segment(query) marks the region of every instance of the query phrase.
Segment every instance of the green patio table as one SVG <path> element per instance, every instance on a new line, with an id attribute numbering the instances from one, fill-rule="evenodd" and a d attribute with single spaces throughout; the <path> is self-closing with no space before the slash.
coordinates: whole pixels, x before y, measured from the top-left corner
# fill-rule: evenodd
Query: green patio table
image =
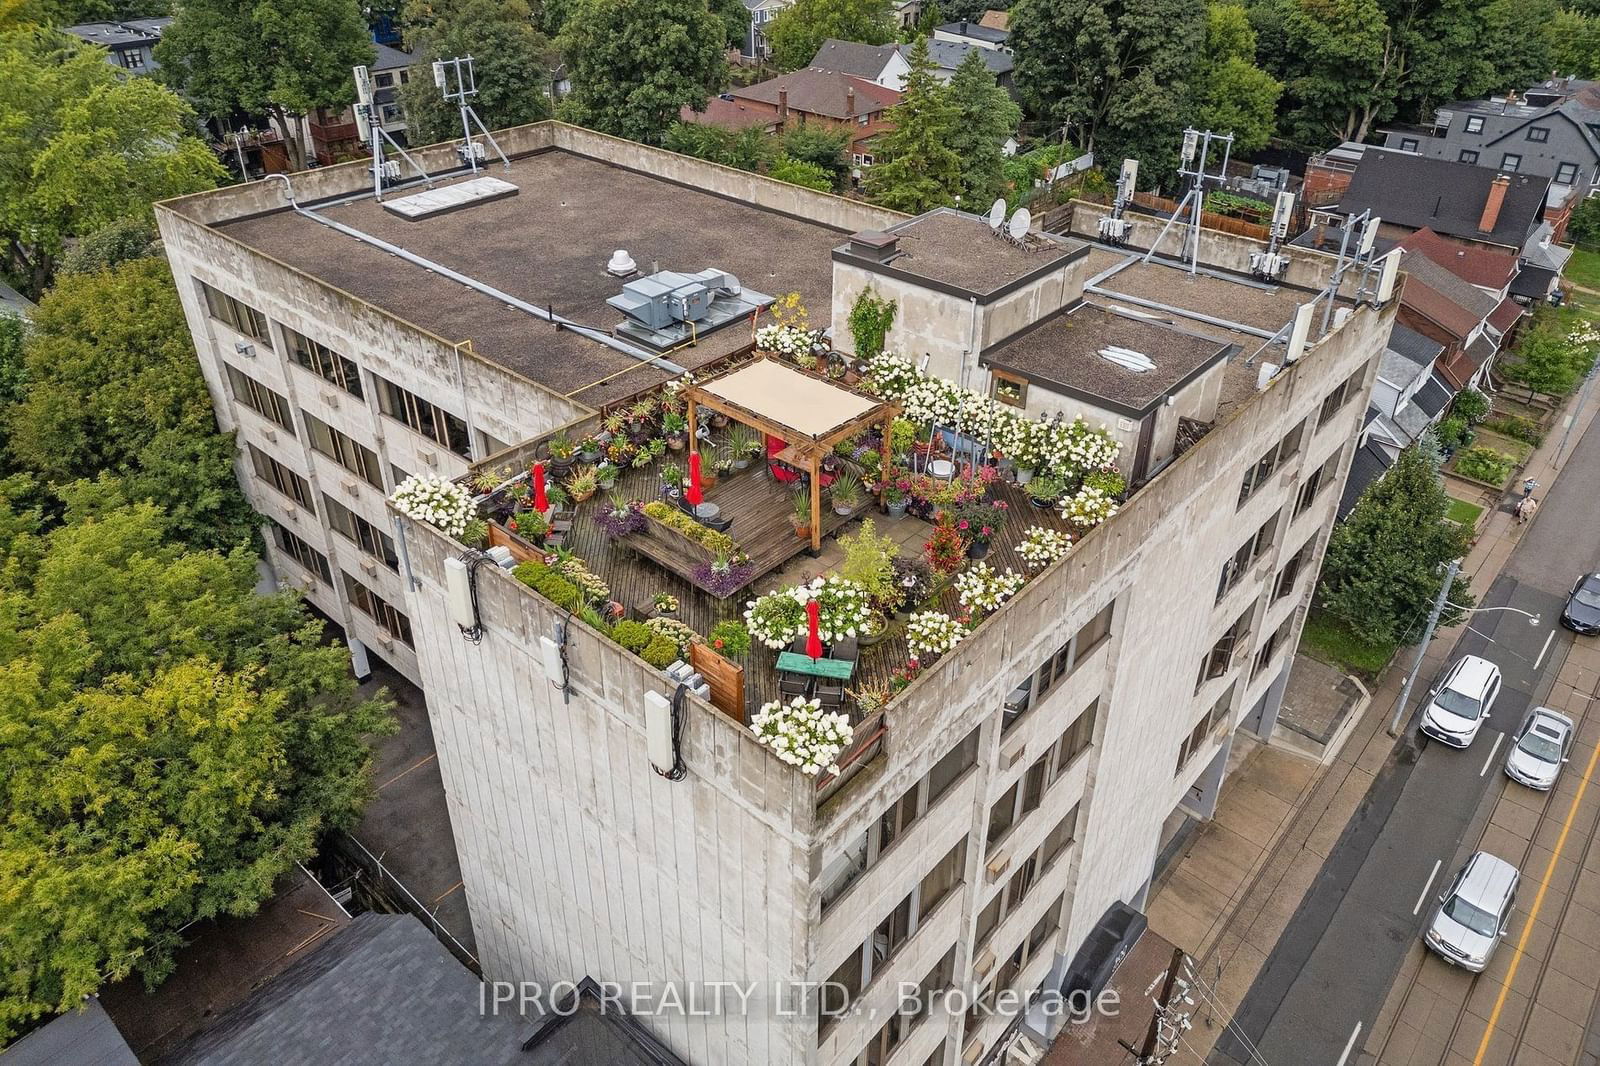
<path id="1" fill-rule="evenodd" d="M 825 657 L 814 660 L 807 655 L 790 651 L 780 651 L 776 664 L 778 671 L 803 674 L 838 680 L 849 680 L 853 675 L 855 664 L 853 660 L 830 659 Z"/>

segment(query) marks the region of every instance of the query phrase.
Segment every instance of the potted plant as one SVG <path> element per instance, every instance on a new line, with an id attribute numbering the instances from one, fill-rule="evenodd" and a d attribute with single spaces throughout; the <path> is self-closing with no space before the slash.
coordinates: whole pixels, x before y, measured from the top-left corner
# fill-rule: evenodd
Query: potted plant
<path id="1" fill-rule="evenodd" d="M 662 464 L 659 470 L 659 475 L 668 498 L 676 499 L 681 491 L 683 479 L 683 470 L 678 464 L 670 462 Z"/>
<path id="2" fill-rule="evenodd" d="M 1026 486 L 1025 490 L 1032 505 L 1038 509 L 1049 509 L 1064 494 L 1066 486 L 1062 479 L 1052 474 L 1034 477 Z"/>
<path id="3" fill-rule="evenodd" d="M 575 461 L 576 447 L 565 433 L 558 433 L 548 441 L 551 463 L 551 472 L 555 477 L 564 478 L 571 470 Z"/>
<path id="4" fill-rule="evenodd" d="M 620 473 L 618 467 L 610 461 L 599 463 L 596 469 L 597 488 L 602 491 L 611 491 L 615 486 Z"/>
<path id="5" fill-rule="evenodd" d="M 1005 521 L 1008 512 L 1007 505 L 1001 500 L 989 501 L 974 499 L 958 505 L 953 520 L 958 533 L 968 542 L 968 558 L 981 559 L 988 554 L 992 541 Z"/>
<path id="6" fill-rule="evenodd" d="M 635 533 L 644 528 L 646 521 L 639 503 L 627 500 L 619 494 L 613 494 L 594 516 L 594 523 L 610 537 L 615 538 Z"/>
<path id="7" fill-rule="evenodd" d="M 932 591 L 932 570 L 923 559 L 896 556 L 892 561 L 892 581 L 897 591 L 898 598 L 894 606 L 894 615 L 901 620 L 914 608 L 923 602 Z"/>
<path id="8" fill-rule="evenodd" d="M 934 571 L 942 575 L 949 575 L 959 569 L 966 555 L 968 544 L 956 529 L 948 512 L 940 512 L 938 521 L 931 536 L 924 545 L 925 557 Z"/>
<path id="9" fill-rule="evenodd" d="M 512 505 L 512 513 L 521 513 L 532 508 L 529 498 L 531 488 L 526 480 L 518 480 L 510 485 L 505 491 Z"/>
<path id="10" fill-rule="evenodd" d="M 568 479 L 566 487 L 573 500 L 577 502 L 583 502 L 593 497 L 599 488 L 599 481 L 597 468 L 593 466 L 584 466 L 576 469 Z"/>
<path id="11" fill-rule="evenodd" d="M 906 515 L 908 503 L 908 495 L 897 479 L 884 483 L 882 491 L 883 506 L 888 516 L 893 520 L 901 519 Z"/>
<path id="12" fill-rule="evenodd" d="M 673 411 L 669 411 L 662 417 L 662 431 L 668 447 L 675 451 L 683 450 L 687 442 L 687 422 L 683 415 Z"/>
<path id="13" fill-rule="evenodd" d="M 657 593 L 652 597 L 651 606 L 657 617 L 665 617 L 673 615 L 678 611 L 680 604 L 677 597 L 666 593 Z"/>
<path id="14" fill-rule="evenodd" d="M 831 488 L 831 501 L 835 513 L 843 518 L 849 516 L 862 501 L 862 486 L 859 478 L 850 473 L 844 473 L 836 479 Z"/>
<path id="15" fill-rule="evenodd" d="M 650 438 L 653 432 L 653 420 L 656 410 L 656 403 L 651 398 L 641 398 L 629 408 L 627 422 L 627 431 L 630 438 L 634 443 L 639 444 Z"/>
<path id="16" fill-rule="evenodd" d="M 577 447 L 579 457 L 585 464 L 592 464 L 597 463 L 601 456 L 602 446 L 598 439 L 593 435 L 588 435 L 581 439 Z"/>
<path id="17" fill-rule="evenodd" d="M 725 656 L 741 658 L 747 654 L 751 645 L 751 639 L 748 629 L 741 623 L 735 620 L 726 620 L 713 626 L 708 635 L 708 642 L 711 648 Z"/>
<path id="18" fill-rule="evenodd" d="M 631 464 L 637 452 L 636 446 L 628 440 L 617 440 L 608 445 L 606 451 L 606 462 L 619 470 Z"/>
<path id="19" fill-rule="evenodd" d="M 889 621 L 886 615 L 880 611 L 874 610 L 869 615 L 858 634 L 859 646 L 864 647 L 870 647 L 879 643 L 888 635 Z"/>
<path id="20" fill-rule="evenodd" d="M 709 418 L 709 422 L 712 428 L 718 430 L 725 429 L 731 421 L 727 415 L 719 411 L 712 411 Z"/>
<path id="21" fill-rule="evenodd" d="M 624 431 L 627 425 L 627 414 L 620 410 L 613 410 L 602 419 L 602 427 L 611 440 L 617 439 Z"/>
<path id="22" fill-rule="evenodd" d="M 735 462 L 734 457 L 724 451 L 718 454 L 711 466 L 717 478 L 729 476 L 735 469 Z"/>
<path id="23" fill-rule="evenodd" d="M 795 492 L 792 497 L 792 520 L 797 536 L 805 540 L 809 540 L 812 534 L 811 523 L 811 506 L 808 492 Z"/>
<path id="24" fill-rule="evenodd" d="M 733 470 L 745 470 L 749 465 L 762 451 L 763 442 L 755 433 L 746 427 L 741 425 L 734 427 L 729 433 L 725 444 L 733 459 Z"/>

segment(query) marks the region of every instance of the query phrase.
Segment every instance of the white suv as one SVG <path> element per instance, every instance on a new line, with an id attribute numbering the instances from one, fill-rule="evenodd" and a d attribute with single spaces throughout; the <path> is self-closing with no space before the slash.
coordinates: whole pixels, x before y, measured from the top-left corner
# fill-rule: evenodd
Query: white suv
<path id="1" fill-rule="evenodd" d="M 1447 745 L 1464 749 L 1472 743 L 1483 721 L 1490 717 L 1490 710 L 1501 688 L 1501 674 L 1497 666 L 1486 659 L 1470 655 L 1462 658 L 1451 667 L 1440 684 L 1431 691 L 1422 715 L 1421 732 Z"/>

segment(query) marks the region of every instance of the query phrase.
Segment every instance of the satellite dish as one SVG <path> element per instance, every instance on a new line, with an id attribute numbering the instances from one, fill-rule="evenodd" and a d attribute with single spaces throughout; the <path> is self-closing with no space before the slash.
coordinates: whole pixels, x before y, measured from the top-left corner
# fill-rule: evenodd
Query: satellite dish
<path id="1" fill-rule="evenodd" d="M 1006 200 L 1002 197 L 995 200 L 987 215 L 987 222 L 992 231 L 998 232 L 1003 224 L 1006 204 Z"/>
<path id="2" fill-rule="evenodd" d="M 1012 239 L 1020 242 L 1025 238 L 1031 227 L 1031 214 L 1027 208 L 1023 207 L 1018 209 L 1011 217 L 1008 227 L 1008 233 Z"/>

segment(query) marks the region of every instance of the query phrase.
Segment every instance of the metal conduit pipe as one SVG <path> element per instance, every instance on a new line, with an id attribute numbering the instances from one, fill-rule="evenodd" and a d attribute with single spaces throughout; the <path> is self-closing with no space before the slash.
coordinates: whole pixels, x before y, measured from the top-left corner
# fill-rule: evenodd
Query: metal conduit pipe
<path id="1" fill-rule="evenodd" d="M 686 368 L 662 357 L 626 343 L 604 332 L 577 323 L 513 296 L 484 283 L 353 227 L 321 216 L 296 202 L 287 175 L 275 174 L 268 177 L 284 181 L 286 200 L 298 214 L 472 289 L 519 310 L 595 341 L 641 362 L 678 375 L 686 373 Z"/>
<path id="2" fill-rule="evenodd" d="M 1166 312 L 1171 314 L 1269 340 L 1275 337 L 1274 333 L 1181 308 L 1133 296 L 1096 286 L 1086 286 L 1085 291 L 1117 301 Z"/>

